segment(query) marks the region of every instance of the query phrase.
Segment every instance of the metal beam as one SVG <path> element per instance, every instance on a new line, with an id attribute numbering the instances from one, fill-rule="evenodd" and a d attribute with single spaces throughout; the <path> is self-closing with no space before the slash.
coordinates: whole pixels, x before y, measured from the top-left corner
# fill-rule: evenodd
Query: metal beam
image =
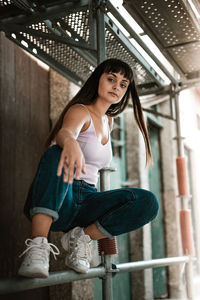
<path id="1" fill-rule="evenodd" d="M 105 15 L 103 11 L 103 9 L 104 1 L 96 1 L 100 3 L 98 3 L 96 14 L 97 14 L 97 60 L 98 64 L 99 64 L 106 59 L 106 46 L 105 27 Z"/>
<path id="2" fill-rule="evenodd" d="M 52 29 L 52 33 L 47 33 L 37 30 L 27 27 L 21 26 L 23 25 L 17 25 L 15 24 L 11 26 L 7 26 L 5 32 L 8 33 L 15 33 L 20 32 L 29 34 L 36 37 L 40 37 L 44 39 L 51 40 L 53 40 L 57 42 L 73 46 L 73 47 L 82 48 L 88 50 L 97 50 L 85 42 L 79 41 L 75 41 L 65 34 L 65 36 L 62 35 L 55 32 L 55 29 L 53 33 L 53 27 Z M 50 20 L 45 20 L 48 21 Z"/>

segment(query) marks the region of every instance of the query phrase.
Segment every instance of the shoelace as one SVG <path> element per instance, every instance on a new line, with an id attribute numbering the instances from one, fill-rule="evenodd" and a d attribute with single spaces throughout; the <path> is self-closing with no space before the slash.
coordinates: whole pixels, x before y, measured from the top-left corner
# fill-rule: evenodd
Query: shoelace
<path id="1" fill-rule="evenodd" d="M 85 237 L 80 240 L 77 240 L 77 245 L 76 243 L 75 249 L 77 249 L 77 253 L 76 255 L 78 258 L 87 259 L 87 260 L 90 259 L 92 254 L 91 253 L 90 244 L 92 241 L 92 240 L 88 242 L 85 238 Z"/>
<path id="2" fill-rule="evenodd" d="M 31 239 L 27 239 L 25 242 L 25 243 L 27 247 L 27 249 L 20 254 L 19 257 L 21 257 L 31 249 L 35 248 L 36 250 L 36 248 L 41 249 L 45 249 L 50 251 L 53 255 L 55 260 L 57 259 L 56 256 L 57 255 L 61 254 L 60 253 L 59 249 L 53 244 L 51 243 L 46 243 L 48 244 L 44 243 L 40 244 L 33 243 L 35 242 Z"/>

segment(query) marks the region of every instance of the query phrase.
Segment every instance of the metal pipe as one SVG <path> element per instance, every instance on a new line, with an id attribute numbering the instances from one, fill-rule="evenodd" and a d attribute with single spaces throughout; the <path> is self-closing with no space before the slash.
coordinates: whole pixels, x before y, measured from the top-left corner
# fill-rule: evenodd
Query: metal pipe
<path id="1" fill-rule="evenodd" d="M 104 277 L 102 279 L 102 288 L 103 300 L 111 300 L 113 299 L 112 282 L 112 271 L 111 273 L 112 267 L 112 262 L 111 264 L 112 256 L 110 255 L 104 255 L 104 253 L 102 253 L 102 258 L 106 272 Z M 110 188 L 110 172 L 115 171 L 116 169 L 108 167 L 100 170 L 100 190 L 102 191 L 109 190 Z"/>
<path id="2" fill-rule="evenodd" d="M 105 16 L 101 6 L 103 5 L 103 1 L 98 1 L 97 14 L 97 60 L 98 64 L 99 64 L 106 59 L 106 46 L 105 27 Z M 102 264 L 104 261 L 105 269 L 106 267 L 106 272 L 104 277 L 102 277 L 102 288 L 103 300 L 111 300 L 113 299 L 112 286 L 112 273 L 109 273 L 108 270 L 111 266 L 111 256 L 109 255 L 104 255 L 102 252 Z M 100 190 L 102 191 L 110 189 L 110 172 L 109 168 L 105 168 L 101 170 L 100 171 Z"/>
<path id="3" fill-rule="evenodd" d="M 42 287 L 55 285 L 59 284 L 63 284 L 69 282 L 86 279 L 104 276 L 105 274 L 105 268 L 103 267 L 100 267 L 96 268 L 90 268 L 87 274 L 83 274 L 77 273 L 76 272 L 72 270 L 56 272 L 51 272 L 48 278 L 28 278 L 18 277 L 6 279 L 0 279 L 0 294 L 5 294 L 28 290 Z"/>
<path id="4" fill-rule="evenodd" d="M 109 279 L 106 283 L 106 285 L 110 290 L 109 280 L 111 282 L 111 278 L 112 273 L 122 273 L 135 271 L 144 269 L 149 268 L 155 268 L 163 266 L 168 266 L 176 264 L 192 262 L 192 258 L 188 256 L 184 256 L 180 257 L 176 257 L 166 258 L 144 261 L 133 262 L 121 264 L 116 265 L 116 269 L 110 269 L 110 261 L 108 260 L 106 264 L 107 269 L 102 266 L 95 268 L 90 268 L 87 274 L 83 274 L 77 273 L 72 270 L 56 272 L 51 272 L 48 278 L 25 278 L 19 277 L 4 279 L 0 279 L 0 294 L 5 294 L 17 292 L 48 286 L 56 285 L 74 281 L 98 277 L 103 277 L 107 274 L 109 274 Z M 106 298 L 110 300 L 113 298 Z M 191 273 L 188 274 L 191 276 Z"/>
<path id="5" fill-rule="evenodd" d="M 189 261 L 186 265 L 185 268 L 186 284 L 187 295 L 189 300 L 193 300 L 195 299 L 194 296 L 194 291 L 192 281 L 193 283 L 193 268 L 192 257 L 190 257 Z"/>
<path id="6" fill-rule="evenodd" d="M 178 157 L 183 157 L 184 155 L 184 149 L 183 138 L 181 134 L 181 127 L 180 114 L 179 97 L 179 92 L 178 87 L 174 86 L 174 90 L 175 104 L 176 124 L 176 133 L 177 135 L 175 139 L 176 139 L 177 143 L 177 147 Z M 187 197 L 181 196 L 180 197 L 181 202 L 181 206 L 183 209 L 187 209 Z"/>
<path id="7" fill-rule="evenodd" d="M 110 188 L 110 172 L 112 172 L 116 171 L 116 168 L 108 167 L 106 167 L 104 168 L 99 171 L 100 173 L 100 190 L 102 191 L 109 190 Z"/>
<path id="8" fill-rule="evenodd" d="M 113 275 L 111 271 L 110 273 L 112 263 L 111 260 L 111 255 L 105 255 L 104 258 L 105 265 L 106 271 L 105 277 L 103 277 L 102 282 L 102 288 L 103 300 L 112 300 L 113 298 L 112 281 L 112 277 Z"/>
<path id="9" fill-rule="evenodd" d="M 179 87 L 176 86 L 175 89 L 175 108 L 176 118 L 176 122 L 177 138 L 176 136 L 177 142 L 178 156 L 181 157 L 185 156 L 184 155 L 184 147 L 183 138 L 181 134 L 181 125 L 180 116 L 179 97 Z M 189 259 L 188 263 L 186 265 L 185 271 L 186 281 L 187 295 L 189 300 L 194 300 L 194 295 L 193 276 L 193 270 L 192 259 Z M 185 210 L 187 209 L 188 205 L 188 200 L 190 196 L 188 195 L 180 195 L 181 205 L 181 207 Z"/>
<path id="10" fill-rule="evenodd" d="M 182 139 L 184 138 L 181 135 L 181 127 L 180 114 L 179 97 L 179 91 L 175 88 L 174 94 L 175 100 L 175 105 L 176 121 L 176 129 L 177 137 L 176 135 L 177 143 L 178 156 L 182 157 L 184 154 L 184 149 Z"/>
<path id="11" fill-rule="evenodd" d="M 119 273 L 129 272 L 141 270 L 151 268 L 155 268 L 164 266 L 168 266 L 183 263 L 188 263 L 190 260 L 189 256 L 183 256 L 181 257 L 174 257 L 158 259 L 145 261 L 132 262 L 130 263 L 117 264 L 116 267 Z"/>
<path id="12" fill-rule="evenodd" d="M 101 8 L 101 2 L 103 1 L 98 1 L 100 2 L 98 6 L 96 11 L 97 19 L 97 63 L 99 64 L 106 59 L 106 45 L 105 28 L 105 17 L 104 13 Z"/>

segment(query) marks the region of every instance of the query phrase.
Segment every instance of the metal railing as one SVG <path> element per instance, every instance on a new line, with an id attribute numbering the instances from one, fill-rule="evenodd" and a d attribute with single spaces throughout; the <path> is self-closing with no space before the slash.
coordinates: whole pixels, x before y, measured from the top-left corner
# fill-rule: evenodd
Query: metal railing
<path id="1" fill-rule="evenodd" d="M 33 289 L 49 286 L 67 283 L 74 281 L 99 277 L 104 278 L 110 274 L 117 274 L 136 271 L 151 268 L 174 265 L 183 263 L 188 264 L 191 259 L 189 256 L 184 256 L 180 257 L 175 257 L 159 259 L 143 261 L 125 263 L 116 265 L 110 264 L 105 264 L 101 266 L 94 268 L 89 269 L 88 274 L 83 274 L 77 273 L 72 270 L 55 272 L 51 272 L 48 278 L 27 278 L 17 277 L 5 279 L 0 279 L 0 294 L 5 294 L 23 291 Z M 108 298 L 108 293 L 106 293 L 107 297 L 106 300 L 112 300 L 112 298 Z"/>

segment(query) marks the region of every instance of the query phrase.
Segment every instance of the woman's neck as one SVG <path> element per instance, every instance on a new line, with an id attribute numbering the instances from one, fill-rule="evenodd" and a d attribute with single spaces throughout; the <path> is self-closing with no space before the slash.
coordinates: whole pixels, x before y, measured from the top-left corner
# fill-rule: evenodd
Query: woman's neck
<path id="1" fill-rule="evenodd" d="M 109 104 L 98 101 L 98 98 L 95 103 L 90 105 L 89 106 L 89 107 L 96 116 L 100 118 L 104 116 L 109 107 Z"/>

